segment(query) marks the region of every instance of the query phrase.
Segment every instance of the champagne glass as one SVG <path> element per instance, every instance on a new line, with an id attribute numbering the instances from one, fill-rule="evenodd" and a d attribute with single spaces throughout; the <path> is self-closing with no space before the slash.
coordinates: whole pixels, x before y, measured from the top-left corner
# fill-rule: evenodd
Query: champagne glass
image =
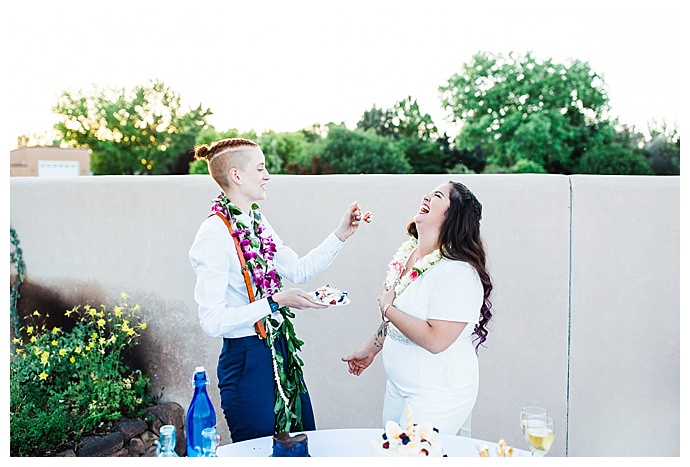
<path id="1" fill-rule="evenodd" d="M 529 442 L 527 438 L 526 429 L 526 419 L 534 417 L 545 417 L 549 415 L 548 410 L 542 407 L 528 406 L 521 409 L 520 417 L 520 421 L 521 431 L 523 436 L 525 440 Z"/>
<path id="2" fill-rule="evenodd" d="M 526 426 L 525 430 L 527 435 L 527 439 L 530 449 L 535 456 L 543 457 L 550 450 L 555 436 L 553 420 L 550 416 L 535 416 L 526 419 Z"/>

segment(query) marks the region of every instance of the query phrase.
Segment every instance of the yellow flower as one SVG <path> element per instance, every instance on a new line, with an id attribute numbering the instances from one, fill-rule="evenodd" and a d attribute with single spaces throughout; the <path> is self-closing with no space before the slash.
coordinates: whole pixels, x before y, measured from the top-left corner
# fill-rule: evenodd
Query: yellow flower
<path id="1" fill-rule="evenodd" d="M 34 310 L 34 313 L 33 311 L 32 315 L 40 317 L 42 315 L 37 311 L 39 310 Z"/>
<path id="2" fill-rule="evenodd" d="M 59 355 L 62 356 L 66 355 L 67 351 L 66 349 L 62 348 L 59 351 Z"/>
<path id="3" fill-rule="evenodd" d="M 114 314 L 119 317 L 122 315 L 122 311 L 117 306 L 114 310 Z"/>
<path id="4" fill-rule="evenodd" d="M 95 339 L 100 335 L 97 332 L 93 332 L 91 335 L 92 338 Z"/>
<path id="5" fill-rule="evenodd" d="M 51 332 L 55 335 L 56 334 L 59 332 L 60 332 L 60 328 L 56 327 L 54 327 Z"/>
<path id="6" fill-rule="evenodd" d="M 88 312 L 90 316 L 95 316 L 97 312 L 95 309 L 91 308 Z"/>
<path id="7" fill-rule="evenodd" d="M 77 353 L 77 354 L 81 353 L 82 350 L 81 347 L 77 347 L 76 349 L 75 347 L 75 353 Z"/>
<path id="8" fill-rule="evenodd" d="M 51 345 L 56 346 L 58 345 L 58 341 L 54 340 L 52 340 L 51 343 Z"/>
<path id="9" fill-rule="evenodd" d="M 130 328 L 129 328 L 127 320 L 124 320 L 122 326 L 122 331 L 124 332 L 128 332 Z"/>
<path id="10" fill-rule="evenodd" d="M 31 344 L 32 343 L 35 343 L 36 339 L 35 335 L 34 337 L 33 335 L 30 339 Z"/>
<path id="11" fill-rule="evenodd" d="M 122 292 L 120 296 L 121 299 L 126 300 L 128 298 L 129 298 L 127 293 L 123 292 Z"/>
<path id="12" fill-rule="evenodd" d="M 28 326 L 26 329 L 27 334 L 32 334 L 34 329 L 33 326 Z"/>
<path id="13" fill-rule="evenodd" d="M 38 375 L 41 380 L 46 380 L 48 376 L 49 375 L 44 372 L 42 372 Z"/>
<path id="14" fill-rule="evenodd" d="M 13 338 L 12 341 L 15 344 L 19 344 L 21 343 L 21 339 L 17 338 Z"/>
<path id="15" fill-rule="evenodd" d="M 104 337 L 100 337 L 99 340 L 99 344 L 104 345 L 106 343 L 106 339 Z"/>
<path id="16" fill-rule="evenodd" d="M 105 321 L 105 320 L 101 318 L 97 321 L 97 325 L 100 327 L 104 327 L 106 322 Z"/>
<path id="17" fill-rule="evenodd" d="M 75 363 L 75 361 L 76 361 L 74 357 L 70 357 L 69 361 L 71 362 L 69 363 Z"/>
<path id="18" fill-rule="evenodd" d="M 75 309 L 71 309 L 73 310 L 67 310 L 65 313 L 66 316 L 68 317 L 73 313 L 75 312 Z"/>
<path id="19" fill-rule="evenodd" d="M 145 322 L 141 324 L 140 328 L 143 330 L 145 330 L 147 328 L 147 324 Z"/>
<path id="20" fill-rule="evenodd" d="M 133 308 L 134 311 L 139 311 L 141 308 L 142 307 L 138 304 L 136 304 Z"/>
<path id="21" fill-rule="evenodd" d="M 23 353 L 24 350 L 20 348 L 18 348 L 15 350 L 17 354 L 19 354 Z"/>
<path id="22" fill-rule="evenodd" d="M 127 332 L 129 336 L 131 336 L 135 334 L 135 333 L 134 329 L 132 329 L 130 328 L 128 332 Z"/>
<path id="23" fill-rule="evenodd" d="M 43 352 L 41 356 L 41 363 L 44 365 L 48 363 L 49 357 L 50 354 L 47 352 Z"/>

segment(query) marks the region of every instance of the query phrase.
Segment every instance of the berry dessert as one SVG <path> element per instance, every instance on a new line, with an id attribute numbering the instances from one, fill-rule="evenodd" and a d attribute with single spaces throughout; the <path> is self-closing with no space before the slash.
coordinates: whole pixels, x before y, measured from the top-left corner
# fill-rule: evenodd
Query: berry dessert
<path id="1" fill-rule="evenodd" d="M 331 306 L 344 305 L 349 303 L 349 299 L 346 291 L 342 291 L 327 284 L 317 289 L 313 294 L 313 300 Z"/>
<path id="2" fill-rule="evenodd" d="M 411 409 L 408 405 L 407 423 L 405 427 L 401 427 L 398 423 L 391 421 L 387 422 L 383 433 L 374 440 L 373 451 L 373 455 L 379 457 L 383 456 L 388 457 L 447 457 L 444 453 L 438 429 L 429 424 L 417 424 L 412 421 Z"/>

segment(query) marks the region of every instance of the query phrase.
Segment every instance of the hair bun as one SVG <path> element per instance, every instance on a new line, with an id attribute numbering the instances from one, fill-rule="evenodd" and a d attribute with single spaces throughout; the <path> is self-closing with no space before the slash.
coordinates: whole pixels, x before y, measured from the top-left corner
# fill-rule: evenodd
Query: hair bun
<path id="1" fill-rule="evenodd" d="M 209 150 L 207 146 L 203 145 L 196 148 L 195 153 L 195 158 L 198 159 L 203 159 L 208 160 Z"/>

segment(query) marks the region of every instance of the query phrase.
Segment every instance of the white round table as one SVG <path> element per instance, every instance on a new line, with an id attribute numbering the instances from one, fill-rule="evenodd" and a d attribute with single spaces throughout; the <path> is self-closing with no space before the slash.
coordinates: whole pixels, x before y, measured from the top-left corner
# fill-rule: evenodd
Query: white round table
<path id="1" fill-rule="evenodd" d="M 346 429 L 333 429 L 310 431 L 303 431 L 308 437 L 308 449 L 311 457 L 371 457 L 375 438 L 382 433 L 383 429 L 371 428 L 350 428 Z M 485 446 L 489 446 L 490 456 L 497 457 L 497 443 L 484 441 L 466 437 L 440 434 L 444 452 L 449 457 L 477 457 L 480 449 Z M 228 444 L 218 447 L 218 457 L 268 457 L 272 455 L 273 437 L 269 436 L 261 438 Z M 514 449 L 513 457 L 532 456 L 529 451 Z"/>

